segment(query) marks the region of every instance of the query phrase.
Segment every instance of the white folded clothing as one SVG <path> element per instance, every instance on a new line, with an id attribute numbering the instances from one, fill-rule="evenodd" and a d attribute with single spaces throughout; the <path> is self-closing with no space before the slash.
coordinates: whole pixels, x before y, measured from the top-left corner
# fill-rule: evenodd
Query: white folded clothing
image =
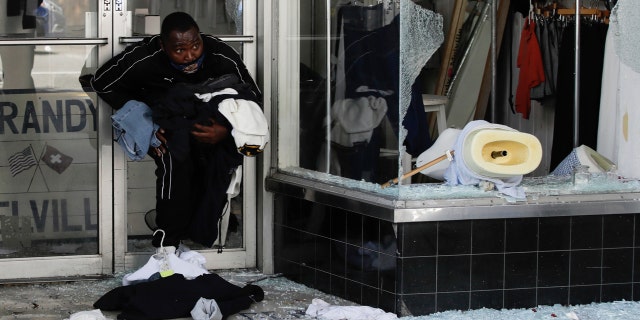
<path id="1" fill-rule="evenodd" d="M 397 316 L 393 313 L 386 312 L 381 309 L 367 306 L 335 306 L 315 297 L 311 304 L 307 309 L 305 313 L 309 316 L 315 317 L 319 319 L 328 320 L 386 320 L 397 319 Z"/>
<path id="2" fill-rule="evenodd" d="M 65 319 L 66 320 L 107 320 L 107 318 L 102 314 L 101 310 L 97 309 L 93 309 L 95 310 L 86 311 L 82 311 L 71 314 L 69 318 Z"/>
<path id="3" fill-rule="evenodd" d="M 206 261 L 202 261 L 203 257 L 198 253 L 194 251 L 181 252 L 181 257 L 179 257 L 174 253 L 168 253 L 165 255 L 161 253 L 152 255 L 144 266 L 132 273 L 128 274 L 123 277 L 123 285 L 127 285 L 137 281 L 146 281 L 153 275 L 156 273 L 165 274 L 171 274 L 176 273 L 181 274 L 187 279 L 193 279 L 201 275 L 210 273 L 203 267 Z M 182 256 L 184 256 L 190 260 L 183 260 Z"/>
<path id="4" fill-rule="evenodd" d="M 223 316 L 216 301 L 212 299 L 201 298 L 196 302 L 196 304 L 190 313 L 194 320 L 222 320 Z"/>

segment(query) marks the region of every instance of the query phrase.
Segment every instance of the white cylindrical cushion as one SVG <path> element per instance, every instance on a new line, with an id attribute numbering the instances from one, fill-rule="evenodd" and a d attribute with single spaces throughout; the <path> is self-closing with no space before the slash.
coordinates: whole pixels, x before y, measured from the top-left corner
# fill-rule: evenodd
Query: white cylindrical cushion
<path id="1" fill-rule="evenodd" d="M 530 134 L 516 131 L 497 129 L 480 129 L 471 132 L 466 136 L 463 144 L 464 160 L 466 165 L 473 171 L 483 176 L 494 177 L 500 178 L 505 177 L 523 175 L 527 174 L 535 170 L 539 165 L 542 159 L 542 149 L 541 144 L 537 138 Z"/>

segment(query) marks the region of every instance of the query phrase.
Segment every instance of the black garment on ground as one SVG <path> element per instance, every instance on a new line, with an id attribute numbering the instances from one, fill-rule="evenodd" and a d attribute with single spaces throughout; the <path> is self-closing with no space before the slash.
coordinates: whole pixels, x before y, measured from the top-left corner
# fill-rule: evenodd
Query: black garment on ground
<path id="1" fill-rule="evenodd" d="M 188 280 L 178 273 L 168 277 L 152 281 L 118 287 L 109 291 L 96 301 L 93 306 L 103 311 L 122 311 L 116 319 L 140 320 L 167 319 L 190 317 L 190 312 L 200 298 L 212 299 L 216 301 L 224 317 L 237 313 L 242 310 L 249 308 L 252 303 L 262 301 L 265 292 L 259 286 L 249 285 L 242 287 L 237 286 L 225 280 L 216 274 L 208 274 L 202 275 L 192 280 Z"/>

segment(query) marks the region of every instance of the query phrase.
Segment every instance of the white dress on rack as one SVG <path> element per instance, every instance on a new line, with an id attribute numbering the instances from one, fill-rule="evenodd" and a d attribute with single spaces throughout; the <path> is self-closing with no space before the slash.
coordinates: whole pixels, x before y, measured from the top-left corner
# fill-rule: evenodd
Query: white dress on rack
<path id="1" fill-rule="evenodd" d="M 640 27 L 640 1 L 620 0 L 612 11 L 605 47 L 598 131 L 597 151 L 617 164 L 619 175 L 626 178 L 640 178 L 640 166 L 636 165 L 640 162 L 640 108 L 637 103 L 640 99 L 640 64 L 636 54 L 640 49 L 640 35 L 637 31 Z"/>

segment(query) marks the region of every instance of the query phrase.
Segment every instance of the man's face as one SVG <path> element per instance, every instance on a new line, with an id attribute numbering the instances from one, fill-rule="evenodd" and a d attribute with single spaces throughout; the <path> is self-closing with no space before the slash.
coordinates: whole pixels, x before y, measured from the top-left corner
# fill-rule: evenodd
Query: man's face
<path id="1" fill-rule="evenodd" d="M 182 71 L 186 73 L 194 73 L 199 67 L 198 60 L 201 56 L 203 52 L 202 38 L 196 28 L 194 27 L 185 32 L 173 31 L 170 33 L 168 41 L 162 45 L 163 49 L 173 63 L 182 67 Z"/>

